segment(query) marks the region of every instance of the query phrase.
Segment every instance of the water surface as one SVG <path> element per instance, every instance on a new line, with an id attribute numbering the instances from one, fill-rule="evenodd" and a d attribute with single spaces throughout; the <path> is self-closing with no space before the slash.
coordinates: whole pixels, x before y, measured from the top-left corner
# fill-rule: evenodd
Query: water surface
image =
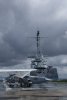
<path id="1" fill-rule="evenodd" d="M 38 85 L 34 85 L 32 88 L 32 91 L 24 90 L 25 92 L 22 91 L 22 89 L 14 89 L 10 91 L 8 91 L 10 90 L 6 91 L 4 86 L 2 82 L 0 82 L 0 100 L 67 100 L 67 96 L 51 96 L 53 95 L 49 96 L 42 96 L 42 94 L 48 93 L 48 94 L 52 92 L 59 93 L 59 92 L 62 93 L 67 93 L 67 83 L 46 83 Z M 18 98 L 17 94 L 23 94 L 24 93 L 31 94 L 29 93 L 33 94 L 37 94 L 35 95 L 20 95 Z M 36 90 L 39 89 L 38 91 Z M 43 88 L 43 92 L 42 90 Z"/>

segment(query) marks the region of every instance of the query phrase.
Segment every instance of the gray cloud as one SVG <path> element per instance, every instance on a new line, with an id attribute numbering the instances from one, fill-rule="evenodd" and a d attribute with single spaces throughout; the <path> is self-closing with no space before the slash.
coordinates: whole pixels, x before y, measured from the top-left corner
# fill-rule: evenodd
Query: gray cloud
<path id="1" fill-rule="evenodd" d="M 66 47 L 67 37 L 66 39 L 67 34 L 65 33 L 67 30 L 67 1 L 65 0 L 57 0 L 59 1 L 53 0 L 18 0 L 10 0 L 12 1 L 6 0 L 0 0 L 0 65 L 3 66 L 14 65 L 22 62 L 20 61 L 25 58 L 25 57 L 30 55 L 35 54 L 36 48 L 36 43 L 35 39 L 30 38 L 28 38 L 36 35 L 36 31 L 39 30 L 40 30 L 41 34 L 41 36 L 45 36 L 49 37 L 46 39 L 42 39 L 41 42 L 41 46 L 43 54 L 45 54 L 49 56 L 49 57 L 54 56 L 63 55 L 67 55 L 67 45 Z"/>

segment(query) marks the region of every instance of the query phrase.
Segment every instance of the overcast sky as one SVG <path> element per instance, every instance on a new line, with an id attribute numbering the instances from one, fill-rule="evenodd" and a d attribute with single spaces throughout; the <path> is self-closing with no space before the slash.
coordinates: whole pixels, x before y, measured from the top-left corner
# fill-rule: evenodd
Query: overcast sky
<path id="1" fill-rule="evenodd" d="M 45 53 L 49 58 L 49 63 L 56 65 L 60 64 L 63 65 L 67 65 L 67 0 L 0 0 L 0 66 L 10 66 L 20 64 L 24 58 L 33 54 L 36 52 L 36 43 L 35 39 L 29 37 L 35 36 L 38 29 L 39 31 L 40 29 L 40 36 L 46 36 L 49 37 L 45 39 L 45 38 L 41 40 L 41 49 L 44 55 Z"/>

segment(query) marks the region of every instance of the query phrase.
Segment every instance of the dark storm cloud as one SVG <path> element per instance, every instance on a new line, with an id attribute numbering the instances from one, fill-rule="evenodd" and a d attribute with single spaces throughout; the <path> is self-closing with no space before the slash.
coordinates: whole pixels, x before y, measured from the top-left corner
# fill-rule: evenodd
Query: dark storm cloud
<path id="1" fill-rule="evenodd" d="M 67 27 L 67 1 L 65 0 L 45 0 L 0 0 L 0 65 L 9 65 L 21 63 L 21 60 L 27 56 L 34 54 L 36 50 L 36 42 L 34 38 L 28 38 L 36 35 L 36 31 L 39 29 L 41 33 L 41 36 L 46 36 L 49 38 L 45 39 L 42 39 L 41 41 L 41 45 L 43 53 L 49 56 L 67 55 L 67 45 L 66 47 L 67 39 L 67 33 L 66 35 Z"/>

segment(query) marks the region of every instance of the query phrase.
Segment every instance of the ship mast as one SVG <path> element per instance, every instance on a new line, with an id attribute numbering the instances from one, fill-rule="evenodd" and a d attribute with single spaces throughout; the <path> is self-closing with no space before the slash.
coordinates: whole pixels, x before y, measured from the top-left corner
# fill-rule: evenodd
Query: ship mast
<path id="1" fill-rule="evenodd" d="M 36 39 L 37 45 L 37 58 L 39 58 L 41 54 L 40 49 L 40 32 L 38 30 L 37 33 Z"/>
<path id="2" fill-rule="evenodd" d="M 36 56 L 36 60 L 35 60 L 37 63 L 37 67 L 40 68 L 44 68 L 44 65 L 46 65 L 45 59 L 44 59 L 42 54 L 41 56 L 40 44 L 40 39 L 43 38 L 48 38 L 46 37 L 40 37 L 40 33 L 38 29 L 36 36 L 36 41 L 37 49 Z"/>
<path id="3" fill-rule="evenodd" d="M 37 69 L 44 69 L 45 67 L 44 67 L 44 59 L 43 59 L 43 55 L 41 55 L 41 51 L 40 51 L 40 40 L 41 38 L 44 38 L 44 37 L 40 37 L 40 33 L 39 30 L 37 31 L 36 37 L 34 37 L 36 39 L 36 48 L 37 48 L 36 55 L 35 59 L 32 62 L 31 66 L 34 66 L 34 68 L 37 68 Z M 47 38 L 45 37 L 45 38 Z M 32 68 L 33 68 L 33 67 Z"/>

